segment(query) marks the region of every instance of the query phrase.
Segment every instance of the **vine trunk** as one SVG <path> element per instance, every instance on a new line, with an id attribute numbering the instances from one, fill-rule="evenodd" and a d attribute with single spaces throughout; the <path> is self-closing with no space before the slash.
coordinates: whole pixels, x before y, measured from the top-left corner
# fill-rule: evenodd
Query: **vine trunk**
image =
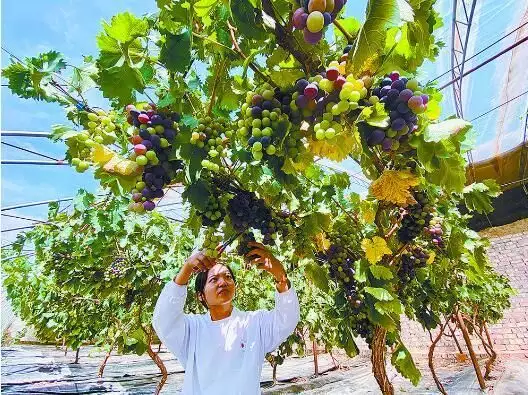
<path id="1" fill-rule="evenodd" d="M 380 388 L 381 392 L 385 395 L 394 395 L 394 390 L 393 386 L 388 378 L 385 365 L 386 349 L 385 341 L 386 339 L 386 329 L 380 326 L 375 326 L 374 334 L 371 345 L 372 352 L 371 357 L 372 367 L 373 373 Z"/>

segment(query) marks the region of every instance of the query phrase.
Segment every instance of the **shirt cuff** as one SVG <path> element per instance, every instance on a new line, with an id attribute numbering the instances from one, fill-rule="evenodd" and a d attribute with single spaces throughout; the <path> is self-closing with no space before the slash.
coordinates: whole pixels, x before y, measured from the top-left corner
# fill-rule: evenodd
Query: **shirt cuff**
<path id="1" fill-rule="evenodd" d="M 174 280 L 170 280 L 165 286 L 165 290 L 166 288 L 168 293 L 169 291 L 171 295 L 177 297 L 183 297 L 187 295 L 187 285 L 180 285 L 175 283 Z"/>
<path id="2" fill-rule="evenodd" d="M 278 303 L 284 303 L 292 299 L 296 296 L 296 293 L 293 287 L 294 286 L 290 286 L 288 290 L 284 292 L 281 293 L 276 290 L 275 291 L 275 301 Z"/>

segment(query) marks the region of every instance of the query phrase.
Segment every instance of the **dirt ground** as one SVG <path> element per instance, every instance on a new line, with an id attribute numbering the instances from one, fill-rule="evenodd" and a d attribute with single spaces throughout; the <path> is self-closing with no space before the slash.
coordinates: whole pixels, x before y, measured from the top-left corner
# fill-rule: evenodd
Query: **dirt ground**
<path id="1" fill-rule="evenodd" d="M 2 376 L 1 393 L 6 394 L 59 394 L 66 393 L 89 394 L 103 393 L 108 394 L 152 394 L 160 377 L 158 369 L 147 356 L 111 356 L 102 379 L 97 379 L 97 371 L 104 354 L 90 347 L 81 348 L 79 364 L 73 364 L 75 353 L 71 351 L 65 356 L 63 351 L 53 346 L 16 345 L 2 348 Z M 340 353 L 334 353 L 339 369 L 329 354 L 318 355 L 320 374 L 316 377 L 314 373 L 313 357 L 289 358 L 277 371 L 279 383 L 272 385 L 272 371 L 268 363 L 263 364 L 261 386 L 264 394 L 287 394 L 291 393 L 314 394 L 380 394 L 377 385 L 371 373 L 370 361 L 366 353 L 351 359 Z M 528 394 L 528 360 L 498 360 L 484 393 L 497 394 Z M 442 359 L 438 364 L 438 373 L 449 394 L 481 394 L 472 365 L 468 361 L 461 363 Z M 390 367 L 388 372 L 396 393 L 427 394 L 439 393 L 433 381 L 424 358 L 419 356 L 416 362 L 424 377 L 416 388 Z M 166 364 L 170 376 L 162 393 L 177 393 L 181 391 L 183 380 L 183 368 L 163 347 L 160 355 Z"/>

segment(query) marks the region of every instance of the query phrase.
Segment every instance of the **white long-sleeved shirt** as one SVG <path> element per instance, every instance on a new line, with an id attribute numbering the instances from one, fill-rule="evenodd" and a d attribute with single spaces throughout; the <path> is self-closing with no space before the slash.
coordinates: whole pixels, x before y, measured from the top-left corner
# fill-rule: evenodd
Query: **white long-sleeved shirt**
<path id="1" fill-rule="evenodd" d="M 278 347 L 294 330 L 299 320 L 300 314 L 298 298 L 293 287 L 284 293 L 275 292 L 275 307 L 272 311 L 262 310 L 247 312 L 234 308 L 230 316 L 222 320 L 212 321 L 209 313 L 201 315 L 195 314 L 184 314 L 183 310 L 187 294 L 187 287 L 178 285 L 172 281 L 166 284 L 159 297 L 153 314 L 153 326 L 159 338 L 178 359 L 185 369 L 183 394 L 203 395 L 218 394 L 239 394 L 243 395 L 260 394 L 260 377 L 265 355 Z"/>

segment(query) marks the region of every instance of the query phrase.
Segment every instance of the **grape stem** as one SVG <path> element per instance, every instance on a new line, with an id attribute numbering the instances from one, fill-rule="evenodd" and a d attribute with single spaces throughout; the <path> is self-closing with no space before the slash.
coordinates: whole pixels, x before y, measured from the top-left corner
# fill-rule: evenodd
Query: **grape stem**
<path id="1" fill-rule="evenodd" d="M 290 28 L 289 30 L 278 22 L 276 14 L 271 0 L 262 0 L 263 11 L 275 21 L 274 33 L 277 39 L 277 44 L 289 52 L 298 60 L 306 74 L 310 74 L 320 69 L 322 70 L 320 61 L 314 58 L 309 54 L 299 49 L 300 45 L 296 42 L 296 38 Z"/>
<path id="2" fill-rule="evenodd" d="M 211 97 L 209 105 L 207 112 L 208 115 L 210 115 L 215 102 L 217 89 L 220 78 L 223 73 L 224 66 L 226 61 L 225 58 L 224 58 L 217 68 L 214 81 Z"/>
<path id="3" fill-rule="evenodd" d="M 227 23 L 230 33 L 230 37 L 234 47 L 236 53 L 240 55 L 243 59 L 247 59 L 247 57 L 241 49 L 236 39 L 235 34 L 236 29 L 228 20 Z M 249 63 L 249 67 L 265 81 L 274 87 L 277 87 L 277 85 L 256 66 L 254 62 L 250 61 Z"/>
<path id="4" fill-rule="evenodd" d="M 354 42 L 354 39 L 350 34 L 344 27 L 336 18 L 333 22 L 333 23 L 343 34 L 347 40 L 348 43 L 351 44 Z"/>

